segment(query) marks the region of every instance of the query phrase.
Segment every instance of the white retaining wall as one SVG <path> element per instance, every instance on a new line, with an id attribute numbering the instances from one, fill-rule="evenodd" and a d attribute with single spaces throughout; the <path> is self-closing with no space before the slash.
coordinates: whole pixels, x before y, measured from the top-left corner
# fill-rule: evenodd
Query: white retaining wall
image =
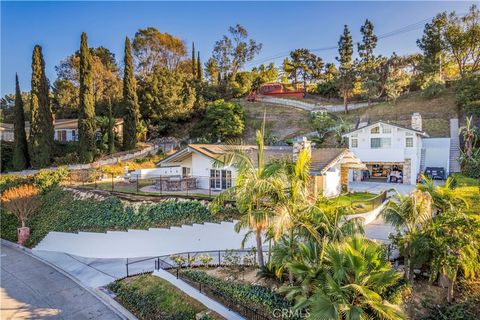
<path id="1" fill-rule="evenodd" d="M 168 229 L 160 228 L 151 228 L 147 230 L 109 231 L 105 233 L 85 232 L 74 233 L 50 232 L 33 250 L 39 250 L 61 252 L 82 257 L 95 258 L 135 258 L 168 255 L 183 252 L 217 250 L 240 249 L 242 241 L 248 230 L 243 230 L 238 234 L 234 229 L 235 222 L 223 222 L 221 223 L 211 223 L 188 225 Z M 255 241 L 252 236 L 245 245 L 245 249 L 255 247 Z"/>

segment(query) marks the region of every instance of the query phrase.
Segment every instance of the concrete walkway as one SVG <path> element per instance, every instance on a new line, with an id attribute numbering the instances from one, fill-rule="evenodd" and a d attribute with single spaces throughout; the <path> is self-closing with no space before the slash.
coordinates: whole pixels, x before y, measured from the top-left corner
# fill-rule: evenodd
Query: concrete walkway
<path id="1" fill-rule="evenodd" d="M 349 187 L 350 191 L 357 192 L 364 192 L 379 193 L 391 189 L 395 189 L 398 193 L 403 194 L 409 194 L 415 189 L 415 185 L 402 184 L 381 182 L 367 181 L 354 181 L 349 183 Z"/>
<path id="2" fill-rule="evenodd" d="M 153 275 L 157 276 L 169 282 L 176 287 L 184 292 L 189 296 L 195 299 L 204 305 L 211 310 L 214 311 L 222 316 L 226 319 L 231 320 L 240 320 L 245 319 L 214 300 L 203 294 L 200 291 L 181 280 L 176 278 L 175 276 L 168 272 L 164 270 L 158 270 L 153 273 Z"/>
<path id="3" fill-rule="evenodd" d="M 1 248 L 1 279 L 0 298 L 1 302 L 0 313 L 0 319 L 106 319 L 122 319 L 109 308 L 90 292 L 68 277 L 50 266 L 19 250 L 9 247 L 2 243 Z"/>

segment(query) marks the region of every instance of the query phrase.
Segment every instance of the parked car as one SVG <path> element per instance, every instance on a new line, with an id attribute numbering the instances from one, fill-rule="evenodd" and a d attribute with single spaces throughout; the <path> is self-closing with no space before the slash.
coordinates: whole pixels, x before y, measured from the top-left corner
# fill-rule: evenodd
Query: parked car
<path id="1" fill-rule="evenodd" d="M 443 180 L 446 178 L 445 169 L 440 167 L 427 167 L 425 171 L 425 176 L 426 176 L 431 179 L 438 179 Z"/>

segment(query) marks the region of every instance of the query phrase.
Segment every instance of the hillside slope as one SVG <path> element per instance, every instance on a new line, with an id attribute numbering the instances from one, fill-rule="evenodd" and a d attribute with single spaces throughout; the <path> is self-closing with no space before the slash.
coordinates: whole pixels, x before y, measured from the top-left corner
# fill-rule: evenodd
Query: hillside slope
<path id="1" fill-rule="evenodd" d="M 312 129 L 309 120 L 309 112 L 307 111 L 287 106 L 285 106 L 256 102 L 238 101 L 243 105 L 246 115 L 246 119 L 244 136 L 244 140 L 249 143 L 254 143 L 255 135 L 256 130 L 260 128 L 262 123 L 265 110 L 266 128 L 267 136 L 274 136 L 279 140 L 283 140 L 301 135 L 312 131 Z"/>
<path id="2" fill-rule="evenodd" d="M 423 121 L 423 129 L 432 137 L 445 137 L 449 136 L 449 119 L 458 117 L 455 102 L 455 96 L 453 90 L 447 90 L 436 97 L 431 99 L 424 98 L 420 92 L 416 92 L 410 93 L 398 99 L 395 104 L 384 102 L 373 106 L 351 111 L 347 114 L 337 113 L 334 115 L 343 119 L 354 126 L 358 120 L 373 122 L 381 120 L 388 121 L 401 125 L 410 126 L 412 113 L 418 112 L 422 115 Z M 283 140 L 301 135 L 312 131 L 313 129 L 309 121 L 309 112 L 292 107 L 255 102 L 239 101 L 244 106 L 246 114 L 246 127 L 244 138 L 247 142 L 254 142 L 255 130 L 259 128 L 262 122 L 264 109 L 266 111 L 266 128 L 269 135 L 276 136 L 279 140 Z"/>
<path id="3" fill-rule="evenodd" d="M 458 118 L 455 102 L 455 96 L 453 90 L 447 90 L 435 98 L 429 99 L 422 97 L 420 92 L 411 93 L 400 98 L 393 104 L 386 102 L 362 109 L 357 110 L 353 110 L 346 115 L 338 115 L 353 124 L 359 119 L 363 121 L 369 120 L 371 123 L 379 120 L 390 121 L 401 125 L 410 126 L 411 120 L 411 116 L 415 111 L 421 114 L 423 121 L 423 128 L 431 137 L 444 137 L 449 135 L 449 118 Z"/>

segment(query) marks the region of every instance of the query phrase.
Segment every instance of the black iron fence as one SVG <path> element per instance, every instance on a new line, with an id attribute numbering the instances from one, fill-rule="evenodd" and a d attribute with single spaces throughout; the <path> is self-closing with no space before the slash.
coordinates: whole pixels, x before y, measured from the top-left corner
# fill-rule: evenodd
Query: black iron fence
<path id="1" fill-rule="evenodd" d="M 387 191 L 383 191 L 383 192 L 376 196 L 370 199 L 364 200 L 352 200 L 351 203 L 351 207 L 354 208 L 360 208 L 364 209 L 365 212 L 373 210 L 378 207 L 387 200 Z"/>
<path id="2" fill-rule="evenodd" d="M 218 177 L 185 175 L 164 175 L 148 176 L 132 173 L 127 176 L 123 176 L 113 173 L 106 173 L 94 170 L 71 171 L 63 183 L 65 186 L 88 188 L 99 190 L 103 190 L 145 195 L 177 195 L 192 196 L 210 198 L 229 188 L 235 184 L 234 178 L 222 176 Z"/>

